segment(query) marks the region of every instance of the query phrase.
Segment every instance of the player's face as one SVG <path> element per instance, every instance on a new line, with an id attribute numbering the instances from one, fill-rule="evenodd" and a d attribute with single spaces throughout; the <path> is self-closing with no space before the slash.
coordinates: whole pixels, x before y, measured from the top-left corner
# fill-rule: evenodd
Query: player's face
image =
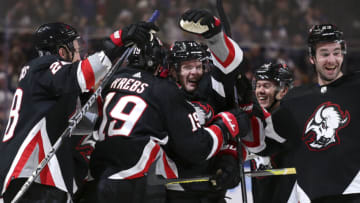
<path id="1" fill-rule="evenodd" d="M 255 93 L 256 97 L 261 107 L 268 109 L 273 103 L 275 101 L 276 85 L 273 81 L 265 80 L 259 80 L 256 82 Z"/>
<path id="2" fill-rule="evenodd" d="M 318 75 L 318 83 L 321 85 L 325 85 L 330 83 L 342 76 L 344 74 L 341 72 L 341 68 L 343 61 L 344 57 L 341 50 L 341 46 L 339 43 L 331 42 L 323 42 L 325 43 L 321 43 L 317 44 L 316 49 L 316 55 L 309 60 L 315 65 L 316 71 Z"/>
<path id="3" fill-rule="evenodd" d="M 194 92 L 198 86 L 200 80 L 203 75 L 204 72 L 202 64 L 200 61 L 195 59 L 196 60 L 185 61 L 181 63 L 179 78 L 180 85 L 188 92 Z"/>

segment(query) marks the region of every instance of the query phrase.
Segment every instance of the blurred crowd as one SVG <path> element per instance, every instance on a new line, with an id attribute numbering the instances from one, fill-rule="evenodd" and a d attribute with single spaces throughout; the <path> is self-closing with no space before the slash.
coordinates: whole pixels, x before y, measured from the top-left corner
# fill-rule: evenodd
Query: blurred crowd
<path id="1" fill-rule="evenodd" d="M 3 133 L 7 120 L 13 92 L 17 85 L 18 74 L 23 64 L 38 55 L 33 46 L 31 33 L 42 23 L 59 21 L 70 24 L 78 29 L 87 48 L 86 52 L 91 53 L 97 50 L 97 43 L 103 38 L 108 36 L 114 31 L 132 22 L 148 19 L 155 9 L 160 10 L 160 16 L 156 23 L 161 29 L 159 36 L 163 41 L 165 45 L 170 45 L 176 40 L 193 39 L 191 35 L 187 35 L 177 27 L 178 16 L 189 8 L 207 8 L 217 15 L 216 0 L 82 0 L 15 0 L 11 1 L 3 1 L 0 10 L 0 133 Z M 313 67 L 308 63 L 306 41 L 308 29 L 314 24 L 323 23 L 334 23 L 344 31 L 346 40 L 348 44 L 347 71 L 356 69 L 359 63 L 360 49 L 360 16 L 357 12 L 357 8 L 360 8 L 360 1 L 356 0 L 339 1 L 333 0 L 223 0 L 223 6 L 231 25 L 232 37 L 243 49 L 247 60 L 244 63 L 244 71 L 249 78 L 253 77 L 253 70 L 266 62 L 274 61 L 286 63 L 295 73 L 295 85 L 312 82 L 314 77 Z"/>

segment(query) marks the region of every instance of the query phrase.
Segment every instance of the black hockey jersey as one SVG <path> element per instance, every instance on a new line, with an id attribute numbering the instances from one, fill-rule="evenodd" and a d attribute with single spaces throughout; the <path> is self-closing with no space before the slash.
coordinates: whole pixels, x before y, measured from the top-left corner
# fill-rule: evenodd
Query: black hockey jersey
<path id="1" fill-rule="evenodd" d="M 81 93 L 87 91 L 97 82 L 103 77 L 107 69 L 111 67 L 111 63 L 107 57 L 103 52 L 98 52 L 81 61 L 74 63 L 67 62 L 54 55 L 50 56 L 43 56 L 35 59 L 22 68 L 19 78 L 19 85 L 15 92 L 8 123 L 5 134 L 1 136 L 0 151 L 0 178 L 1 194 L 3 194 L 12 179 L 29 177 L 44 158 L 49 152 L 52 146 L 68 125 L 69 118 L 75 113 L 78 97 Z M 56 187 L 66 192 L 73 193 L 76 189 L 74 182 L 73 166 L 71 152 L 70 138 L 66 138 L 64 142 L 55 155 L 41 172 L 35 182 Z"/>
<path id="2" fill-rule="evenodd" d="M 243 59 L 243 53 L 240 46 L 222 32 L 207 41 L 212 54 L 211 54 L 214 65 L 209 72 L 204 73 L 195 92 L 189 93 L 183 91 L 186 99 L 194 105 L 197 110 L 199 105 L 202 110 L 197 112 L 201 125 L 205 126 L 210 123 L 207 117 L 203 123 L 203 117 L 208 115 L 214 115 L 223 111 L 225 111 L 235 107 L 235 100 L 234 89 L 236 78 L 240 71 L 240 65 Z M 184 163 L 175 156 L 168 154 L 170 158 L 164 159 L 170 163 L 159 163 L 157 164 L 170 165 L 175 173 L 170 176 L 167 174 L 163 175 L 167 178 L 187 178 L 208 175 L 212 173 L 214 161 L 213 159 L 193 164 Z M 170 190 L 200 192 L 207 192 L 212 191 L 212 187 L 208 182 L 202 183 L 172 184 L 166 186 Z M 221 148 L 228 150 L 229 146 L 228 145 Z"/>
<path id="3" fill-rule="evenodd" d="M 219 150 L 223 142 L 221 132 L 217 126 L 211 126 L 207 128 L 202 128 L 199 123 L 195 109 L 188 103 L 178 87 L 173 82 L 166 79 L 156 77 L 144 70 L 133 68 L 123 68 L 114 76 L 109 84 L 105 89 L 103 93 L 104 102 L 103 113 L 103 119 L 99 131 L 99 135 L 101 142 L 97 143 L 94 151 L 91 157 L 90 166 L 91 174 L 96 178 L 102 177 L 112 179 L 131 179 L 144 176 L 148 172 L 149 168 L 154 161 L 159 158 L 166 159 L 166 156 L 161 149 L 165 150 L 167 155 L 177 157 L 187 163 L 198 163 L 206 159 L 215 155 Z M 163 170 L 170 174 L 174 173 L 169 165 L 165 165 Z"/>
<path id="4" fill-rule="evenodd" d="M 292 194 L 289 198 L 290 202 L 299 200 L 299 202 L 309 202 L 315 198 L 333 195 L 360 193 L 360 158 L 355 155 L 359 153 L 360 138 L 358 135 L 358 126 L 360 122 L 360 96 L 357 94 L 350 94 L 360 87 L 360 74 L 356 73 L 343 76 L 330 84 L 321 86 L 317 85 L 295 89 L 289 92 L 284 99 L 279 110 L 272 115 L 274 130 L 286 140 L 283 144 L 294 153 L 294 162 L 297 172 L 297 182 L 292 188 Z"/>

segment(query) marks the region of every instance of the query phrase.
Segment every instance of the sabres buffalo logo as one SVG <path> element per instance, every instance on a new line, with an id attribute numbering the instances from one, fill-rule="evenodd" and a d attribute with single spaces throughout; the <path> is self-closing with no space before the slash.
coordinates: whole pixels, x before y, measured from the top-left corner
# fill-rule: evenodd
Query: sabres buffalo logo
<path id="1" fill-rule="evenodd" d="M 345 113 L 340 109 L 339 105 L 330 102 L 326 102 L 317 107 L 317 108 L 307 122 L 303 137 L 303 139 L 309 148 L 310 150 L 314 151 L 325 150 L 332 146 L 340 143 L 340 138 L 338 132 L 343 128 L 347 126 L 350 120 L 350 114 L 346 109 Z"/>
<path id="2" fill-rule="evenodd" d="M 207 103 L 199 101 L 191 101 L 191 103 L 190 103 L 195 109 L 197 113 L 200 124 L 201 125 L 208 125 L 212 120 L 214 115 L 214 111 L 211 105 Z"/>

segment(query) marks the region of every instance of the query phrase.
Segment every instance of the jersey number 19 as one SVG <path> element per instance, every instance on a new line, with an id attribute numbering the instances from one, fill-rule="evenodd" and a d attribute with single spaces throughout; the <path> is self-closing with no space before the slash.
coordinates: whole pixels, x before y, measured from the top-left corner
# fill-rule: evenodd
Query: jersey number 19
<path id="1" fill-rule="evenodd" d="M 112 92 L 107 95 L 105 99 L 103 111 L 103 118 L 102 122 L 100 126 L 99 133 L 100 140 L 105 139 L 105 133 L 108 136 L 129 136 L 137 122 L 147 107 L 147 103 L 140 97 L 132 95 L 123 96 L 119 98 L 115 105 L 108 114 L 112 118 L 107 118 L 106 110 L 110 102 L 113 98 L 116 93 Z M 115 126 L 118 121 L 124 121 L 120 128 L 115 128 Z M 128 105 L 132 105 L 132 106 L 128 113 L 124 111 Z M 107 122 L 109 122 L 109 126 L 106 133 L 104 132 Z"/>

